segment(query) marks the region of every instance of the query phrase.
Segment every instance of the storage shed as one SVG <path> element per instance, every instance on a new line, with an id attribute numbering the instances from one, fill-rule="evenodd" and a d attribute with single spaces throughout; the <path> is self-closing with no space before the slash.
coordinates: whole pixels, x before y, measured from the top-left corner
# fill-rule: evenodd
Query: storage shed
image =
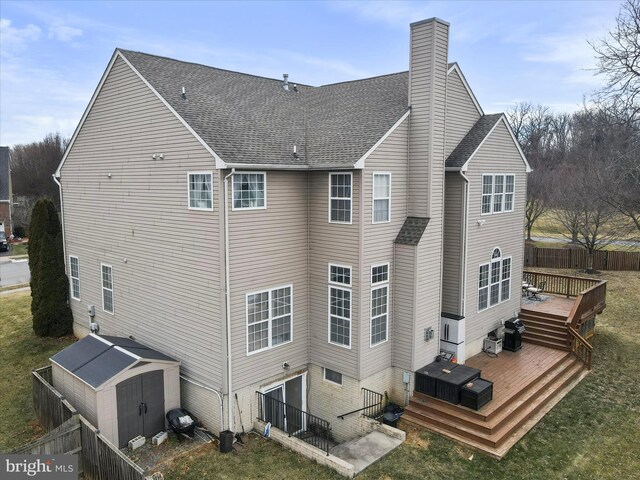
<path id="1" fill-rule="evenodd" d="M 150 437 L 166 428 L 165 414 L 170 409 L 180 407 L 179 361 L 127 338 L 90 334 L 51 357 L 53 380 L 53 386 L 88 420 L 99 429 L 102 435 L 120 447 L 126 446 L 129 440 L 139 435 Z"/>

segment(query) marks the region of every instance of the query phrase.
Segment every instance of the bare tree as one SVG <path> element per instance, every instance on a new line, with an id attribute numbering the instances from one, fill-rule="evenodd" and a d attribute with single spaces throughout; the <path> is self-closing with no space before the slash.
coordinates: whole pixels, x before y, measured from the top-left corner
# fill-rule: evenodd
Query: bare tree
<path id="1" fill-rule="evenodd" d="M 59 209 L 59 196 L 57 186 L 53 180 L 52 175 L 59 164 L 69 140 L 63 137 L 58 133 L 47 135 L 43 140 L 29 144 L 15 145 L 11 151 L 11 171 L 14 194 L 36 198 L 50 198 Z"/>

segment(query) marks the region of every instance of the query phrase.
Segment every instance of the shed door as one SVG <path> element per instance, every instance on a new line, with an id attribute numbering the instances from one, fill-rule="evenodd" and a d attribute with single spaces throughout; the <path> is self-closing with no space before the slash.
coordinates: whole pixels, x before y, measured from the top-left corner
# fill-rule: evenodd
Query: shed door
<path id="1" fill-rule="evenodd" d="M 138 375 L 116 385 L 119 447 L 126 447 L 129 440 L 139 435 L 150 437 L 163 430 L 165 425 L 164 408 L 164 382 L 162 369 Z"/>

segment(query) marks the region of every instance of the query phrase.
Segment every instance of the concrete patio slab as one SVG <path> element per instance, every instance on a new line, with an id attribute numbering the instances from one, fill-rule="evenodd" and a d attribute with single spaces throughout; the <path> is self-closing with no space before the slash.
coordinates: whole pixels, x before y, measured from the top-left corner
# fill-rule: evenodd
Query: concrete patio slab
<path id="1" fill-rule="evenodd" d="M 402 439 L 394 438 L 377 431 L 373 431 L 365 436 L 339 445 L 335 447 L 331 450 L 331 454 L 353 465 L 356 475 L 366 468 L 386 455 L 403 443 Z"/>

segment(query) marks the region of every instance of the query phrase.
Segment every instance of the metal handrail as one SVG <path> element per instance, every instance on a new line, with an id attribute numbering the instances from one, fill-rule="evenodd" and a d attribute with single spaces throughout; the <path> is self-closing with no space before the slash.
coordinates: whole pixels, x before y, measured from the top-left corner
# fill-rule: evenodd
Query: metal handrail
<path id="1" fill-rule="evenodd" d="M 322 450 L 328 455 L 331 445 L 331 426 L 329 422 L 321 418 L 304 411 L 277 399 L 264 394 L 260 392 L 256 392 L 258 397 L 259 419 L 265 422 L 270 422 L 272 427 L 286 432 L 289 436 L 298 438 L 313 446 Z"/>
<path id="2" fill-rule="evenodd" d="M 386 396 L 386 391 L 384 395 L 374 391 L 362 387 L 364 407 L 337 416 L 337 418 L 342 419 L 347 416 L 360 412 L 364 412 L 363 415 L 369 418 L 377 418 L 382 414 L 383 400 L 383 396 Z"/>

